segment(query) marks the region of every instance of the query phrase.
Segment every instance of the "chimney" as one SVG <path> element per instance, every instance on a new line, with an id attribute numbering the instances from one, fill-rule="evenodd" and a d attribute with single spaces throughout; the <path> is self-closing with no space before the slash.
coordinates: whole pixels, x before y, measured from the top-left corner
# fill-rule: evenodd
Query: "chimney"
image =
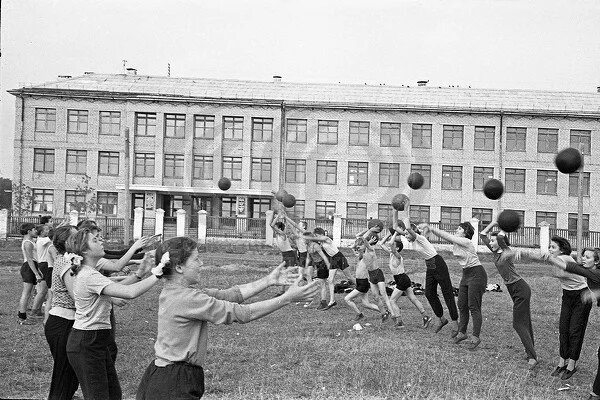
<path id="1" fill-rule="evenodd" d="M 282 81 L 282 77 L 278 75 L 274 75 L 273 78 L 273 82 L 276 83 L 280 83 Z"/>
<path id="2" fill-rule="evenodd" d="M 73 77 L 70 75 L 58 75 L 58 79 L 68 79 Z"/>
<path id="3" fill-rule="evenodd" d="M 127 75 L 137 75 L 137 70 L 136 68 L 128 67 L 130 68 L 126 68 L 126 71 Z"/>
<path id="4" fill-rule="evenodd" d="M 428 80 L 419 80 L 418 82 L 417 80 L 417 85 L 420 87 L 425 87 L 428 82 Z"/>

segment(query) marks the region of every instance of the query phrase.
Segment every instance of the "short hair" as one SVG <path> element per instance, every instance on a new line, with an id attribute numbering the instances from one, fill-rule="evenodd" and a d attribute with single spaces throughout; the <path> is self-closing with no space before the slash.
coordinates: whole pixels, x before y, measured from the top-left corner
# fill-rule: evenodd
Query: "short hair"
<path id="1" fill-rule="evenodd" d="M 33 223 L 25 222 L 27 223 L 23 223 L 20 228 L 20 233 L 21 235 L 25 235 L 30 231 L 35 228 L 36 228 L 36 225 Z"/>
<path id="2" fill-rule="evenodd" d="M 393 245 L 396 246 L 396 250 L 397 252 L 401 252 L 403 250 L 404 246 L 403 241 L 402 241 L 400 236 L 397 236 L 395 240 L 394 241 Z"/>
<path id="3" fill-rule="evenodd" d="M 563 254 L 570 255 L 572 251 L 572 247 L 569 241 L 565 238 L 558 236 L 554 235 L 556 236 L 552 236 L 551 241 L 555 242 L 559 248 L 560 252 Z"/>
<path id="4" fill-rule="evenodd" d="M 600 262 L 600 250 L 599 248 L 595 248 L 587 247 L 585 248 L 583 248 L 581 252 L 581 256 L 583 256 L 586 251 L 590 251 L 593 252 L 594 260 L 595 264 L 596 263 Z"/>
<path id="5" fill-rule="evenodd" d="M 474 229 L 470 222 L 467 221 L 459 223 L 461 224 L 458 225 L 463 229 L 465 237 L 471 240 L 474 234 Z"/>
<path id="6" fill-rule="evenodd" d="M 316 234 L 320 235 L 324 235 L 326 234 L 324 229 L 320 227 L 315 227 L 317 228 L 314 228 L 313 232 Z"/>
<path id="7" fill-rule="evenodd" d="M 170 261 L 167 265 L 163 267 L 163 276 L 167 276 L 172 275 L 173 268 L 178 265 L 182 265 L 186 263 L 193 252 L 198 249 L 198 243 L 192 239 L 187 237 L 178 237 L 168 240 L 159 245 L 155 251 L 155 264 L 158 265 L 163 255 L 168 252 Z"/>
<path id="8" fill-rule="evenodd" d="M 274 226 L 278 229 L 282 231 L 285 230 L 285 224 L 283 222 L 279 221 L 275 223 Z"/>
<path id="9" fill-rule="evenodd" d="M 97 228 L 97 230 L 101 230 L 98 227 L 97 223 L 94 220 L 90 219 L 86 219 L 79 221 L 76 226 L 77 230 L 82 229 L 93 227 L 92 226 Z"/>
<path id="10" fill-rule="evenodd" d="M 492 236 L 496 236 L 496 237 L 500 236 L 504 242 L 504 243 L 506 246 L 510 246 L 510 243 L 508 235 L 505 232 L 503 235 L 499 235 L 500 232 L 494 232 L 489 235 Z"/>
<path id="11" fill-rule="evenodd" d="M 41 235 L 44 230 L 45 230 L 46 226 L 47 225 L 41 224 L 40 224 L 35 227 L 35 228 L 37 232 L 38 235 Z"/>
<path id="12" fill-rule="evenodd" d="M 92 232 L 92 229 L 86 228 L 82 228 L 84 229 L 79 229 L 77 233 L 69 236 L 65 244 L 65 248 L 66 252 L 75 254 L 83 257 L 85 252 L 89 250 L 88 239 L 89 241 L 89 236 Z M 71 275 L 76 275 L 79 271 L 81 269 L 81 265 L 76 265 L 72 263 L 71 268 Z"/>
<path id="13" fill-rule="evenodd" d="M 59 254 L 64 254 L 66 251 L 66 243 L 67 239 L 72 235 L 71 230 L 76 229 L 75 226 L 69 225 L 59 227 L 54 230 L 53 240 L 53 244 Z"/>
<path id="14" fill-rule="evenodd" d="M 54 217 L 47 215 L 45 215 L 40 217 L 40 224 L 46 224 Z"/>
<path id="15" fill-rule="evenodd" d="M 306 221 L 301 221 L 297 224 L 304 229 L 306 229 L 308 225 Z"/>

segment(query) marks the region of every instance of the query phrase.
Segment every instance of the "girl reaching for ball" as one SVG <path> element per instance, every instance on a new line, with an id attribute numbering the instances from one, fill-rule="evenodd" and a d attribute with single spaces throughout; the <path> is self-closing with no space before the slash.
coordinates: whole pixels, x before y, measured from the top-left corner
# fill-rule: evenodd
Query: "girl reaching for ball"
<path id="1" fill-rule="evenodd" d="M 361 238 L 356 240 L 356 241 L 352 248 L 357 256 L 358 260 L 355 272 L 356 284 L 355 288 L 351 292 L 346 295 L 344 299 L 347 304 L 356 314 L 354 320 L 358 321 L 365 317 L 353 300 L 356 298 L 360 297 L 363 305 L 367 308 L 376 311 L 381 311 L 378 306 L 370 302 L 369 299 L 368 292 L 370 288 L 369 277 L 366 261 L 364 257 L 366 248 L 363 244 L 364 239 Z"/>

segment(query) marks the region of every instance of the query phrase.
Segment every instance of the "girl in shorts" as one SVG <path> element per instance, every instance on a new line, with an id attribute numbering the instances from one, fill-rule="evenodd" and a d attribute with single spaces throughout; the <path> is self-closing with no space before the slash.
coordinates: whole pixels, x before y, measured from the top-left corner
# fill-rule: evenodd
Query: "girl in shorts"
<path id="1" fill-rule="evenodd" d="M 328 304 L 327 299 L 327 280 L 329 276 L 330 262 L 319 243 L 313 242 L 308 242 L 307 253 L 307 258 L 305 262 L 305 271 L 307 271 L 308 281 L 312 282 L 313 268 L 317 271 L 316 277 L 319 281 L 320 291 L 320 303 L 317 309 L 322 310 L 326 309 Z M 303 305 L 307 309 L 312 302 L 312 300 Z M 307 238 L 311 235 L 308 231 L 303 235 Z"/>
<path id="2" fill-rule="evenodd" d="M 42 272 L 38 268 L 36 249 L 35 242 L 38 235 L 36 227 L 33 223 L 23 223 L 20 229 L 20 233 L 24 236 L 21 246 L 23 257 L 23 263 L 20 272 L 23 282 L 23 289 L 19 303 L 18 314 L 18 320 L 21 325 L 27 325 L 35 323 L 27 319 L 27 308 L 34 286 L 38 286 L 36 295 L 33 302 L 31 317 L 36 317 L 43 316 L 40 309 L 43 301 L 46 295 L 46 286 Z"/>
<path id="3" fill-rule="evenodd" d="M 290 267 L 298 265 L 298 261 L 297 257 L 296 252 L 293 248 L 287 235 L 285 232 L 285 223 L 283 222 L 285 219 L 282 215 L 278 214 L 270 221 L 270 226 L 273 228 L 275 236 L 275 243 L 277 247 L 281 252 L 283 261 L 286 267 Z"/>
<path id="4" fill-rule="evenodd" d="M 298 260 L 298 264 L 302 269 L 302 274 L 307 280 L 312 279 L 312 274 L 310 277 L 306 268 L 307 252 L 307 242 L 305 236 L 307 225 L 305 221 L 301 221 L 298 223 L 296 223 L 290 218 L 286 215 L 284 215 L 285 220 L 289 226 L 293 227 L 294 233 L 294 239 L 297 251 Z"/>

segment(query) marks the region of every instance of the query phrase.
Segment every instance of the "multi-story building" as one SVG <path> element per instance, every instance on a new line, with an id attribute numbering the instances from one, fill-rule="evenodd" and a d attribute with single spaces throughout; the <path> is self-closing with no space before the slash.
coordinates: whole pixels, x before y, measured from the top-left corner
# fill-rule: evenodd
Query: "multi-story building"
<path id="1" fill-rule="evenodd" d="M 15 160 L 14 180 L 33 188 L 32 212 L 61 214 L 83 199 L 81 191 L 76 190 L 82 176 L 90 176 L 89 186 L 96 190 L 99 214 L 123 216 L 127 204 L 146 209 L 146 217 L 152 218 L 154 209 L 162 208 L 169 217 L 182 207 L 192 214 L 203 208 L 213 215 L 258 217 L 272 207 L 272 193 L 282 186 L 298 200 L 291 211 L 300 217 L 326 217 L 336 212 L 347 218 L 387 217 L 393 195 L 404 191 L 411 199 L 410 211 L 414 219 L 455 223 L 475 216 L 487 222 L 503 209 L 519 210 L 526 226 L 533 226 L 545 219 L 552 227 L 577 229 L 577 176 L 558 173 L 552 160 L 560 149 L 571 146 L 580 148 L 585 157 L 584 176 L 584 229 L 600 230 L 600 215 L 593 210 L 600 200 L 600 137 L 600 93 L 585 93 L 457 88 L 420 86 L 402 87 L 336 84 L 287 83 L 276 77 L 270 82 L 161 77 L 132 74 L 88 74 L 8 91 L 16 97 Z M 482 191 L 483 183 L 492 176 L 503 180 L 506 194 L 498 201 L 487 200 Z M 417 191 L 409 189 L 405 180 L 412 171 L 418 171 L 425 177 L 424 187 Z M 233 181 L 229 191 L 221 191 L 215 183 L 224 175 Z M 131 198 L 125 198 L 126 169 L 129 169 Z M 126 130 L 129 134 L 129 161 L 126 165 Z"/>

